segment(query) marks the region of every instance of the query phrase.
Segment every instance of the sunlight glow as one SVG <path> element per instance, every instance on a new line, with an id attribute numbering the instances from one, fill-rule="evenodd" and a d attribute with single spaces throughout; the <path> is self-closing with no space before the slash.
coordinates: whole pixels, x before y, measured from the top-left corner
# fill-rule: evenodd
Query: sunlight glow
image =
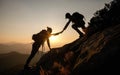
<path id="1" fill-rule="evenodd" d="M 57 43 L 59 41 L 58 36 L 51 36 L 50 38 L 50 42 L 55 43 Z"/>

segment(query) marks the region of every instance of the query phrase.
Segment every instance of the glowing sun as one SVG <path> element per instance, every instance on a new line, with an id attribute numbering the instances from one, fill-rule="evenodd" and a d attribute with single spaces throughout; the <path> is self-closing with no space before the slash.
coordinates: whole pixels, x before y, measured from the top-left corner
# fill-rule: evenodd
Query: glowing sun
<path id="1" fill-rule="evenodd" d="M 51 42 L 57 42 L 58 40 L 58 36 L 51 36 L 50 39 Z"/>

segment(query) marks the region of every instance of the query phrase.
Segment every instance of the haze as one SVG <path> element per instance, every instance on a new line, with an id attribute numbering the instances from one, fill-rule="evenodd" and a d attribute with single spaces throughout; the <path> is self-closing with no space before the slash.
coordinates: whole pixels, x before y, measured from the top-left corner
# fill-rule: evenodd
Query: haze
<path id="1" fill-rule="evenodd" d="M 46 29 L 47 25 L 48 26 L 53 28 L 53 33 L 58 32 L 62 30 L 67 21 L 65 18 L 65 13 L 70 12 L 71 14 L 76 11 L 79 12 L 85 16 L 86 20 L 86 27 L 87 25 L 87 24 L 92 17 L 95 12 L 96 11 L 102 8 L 103 8 L 105 3 L 108 3 L 113 0 L 0 0 L 0 35 L 1 35 L 0 39 L 0 43 L 18 42 L 21 43 L 29 43 L 33 42 L 31 38 L 32 35 L 42 30 L 42 29 Z M 77 33 L 69 26 L 65 32 L 64 33 L 57 36 L 57 41 L 51 41 L 51 45 L 52 47 L 56 47 L 61 46 L 67 43 L 71 42 L 79 37 L 78 33 Z"/>

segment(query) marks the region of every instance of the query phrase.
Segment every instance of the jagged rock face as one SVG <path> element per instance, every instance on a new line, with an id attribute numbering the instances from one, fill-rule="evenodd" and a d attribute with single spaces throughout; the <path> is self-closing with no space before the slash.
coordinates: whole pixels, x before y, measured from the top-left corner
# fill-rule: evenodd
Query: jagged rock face
<path id="1" fill-rule="evenodd" d="M 116 68 L 119 64 L 118 65 L 119 60 L 119 56 L 120 44 L 120 25 L 116 25 L 118 26 L 112 26 L 100 32 L 98 32 L 89 37 L 88 38 L 83 44 L 81 44 L 82 46 L 78 49 L 81 50 L 80 55 L 77 57 L 76 62 L 74 66 L 74 71 L 75 75 L 79 75 L 79 73 L 84 74 L 97 74 L 99 73 L 104 74 L 104 72 L 111 73 L 111 72 L 115 73 L 113 72 L 118 72 L 118 69 Z"/>
<path id="2" fill-rule="evenodd" d="M 85 36 L 81 38 L 79 38 L 73 42 L 64 46 L 63 47 L 54 49 L 49 52 L 43 56 L 37 64 L 37 67 L 39 67 L 40 74 L 43 75 L 47 75 L 45 74 L 52 75 L 76 75 L 83 74 L 81 75 L 88 74 L 97 74 L 99 73 L 104 74 L 104 72 L 110 73 L 113 72 L 118 72 L 116 68 L 120 64 L 117 62 L 119 62 L 120 38 L 120 24 L 118 25 L 112 26 L 107 28 L 102 31 L 99 31 L 90 36 Z M 109 71 L 105 70 L 108 69 Z"/>

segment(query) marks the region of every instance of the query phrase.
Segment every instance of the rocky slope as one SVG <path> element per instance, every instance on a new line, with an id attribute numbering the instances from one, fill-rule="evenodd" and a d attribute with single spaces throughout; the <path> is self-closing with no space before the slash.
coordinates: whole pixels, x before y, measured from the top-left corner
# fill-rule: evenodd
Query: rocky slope
<path id="1" fill-rule="evenodd" d="M 42 57 L 36 65 L 36 67 L 32 69 L 32 74 L 30 70 L 29 71 L 25 71 L 23 75 L 25 74 L 30 75 L 66 75 L 77 75 L 82 74 L 80 75 L 91 74 L 98 74 L 111 73 L 115 73 L 113 74 L 119 73 L 118 69 L 116 68 L 119 68 L 119 59 L 120 41 L 120 24 L 117 25 L 108 27 L 102 31 L 99 31 L 90 36 L 87 36 L 87 35 L 81 38 L 76 39 L 74 42 L 68 44 L 63 46 L 63 47 L 53 49 L 44 55 Z M 30 71 L 30 74 L 26 74 L 29 73 Z"/>

